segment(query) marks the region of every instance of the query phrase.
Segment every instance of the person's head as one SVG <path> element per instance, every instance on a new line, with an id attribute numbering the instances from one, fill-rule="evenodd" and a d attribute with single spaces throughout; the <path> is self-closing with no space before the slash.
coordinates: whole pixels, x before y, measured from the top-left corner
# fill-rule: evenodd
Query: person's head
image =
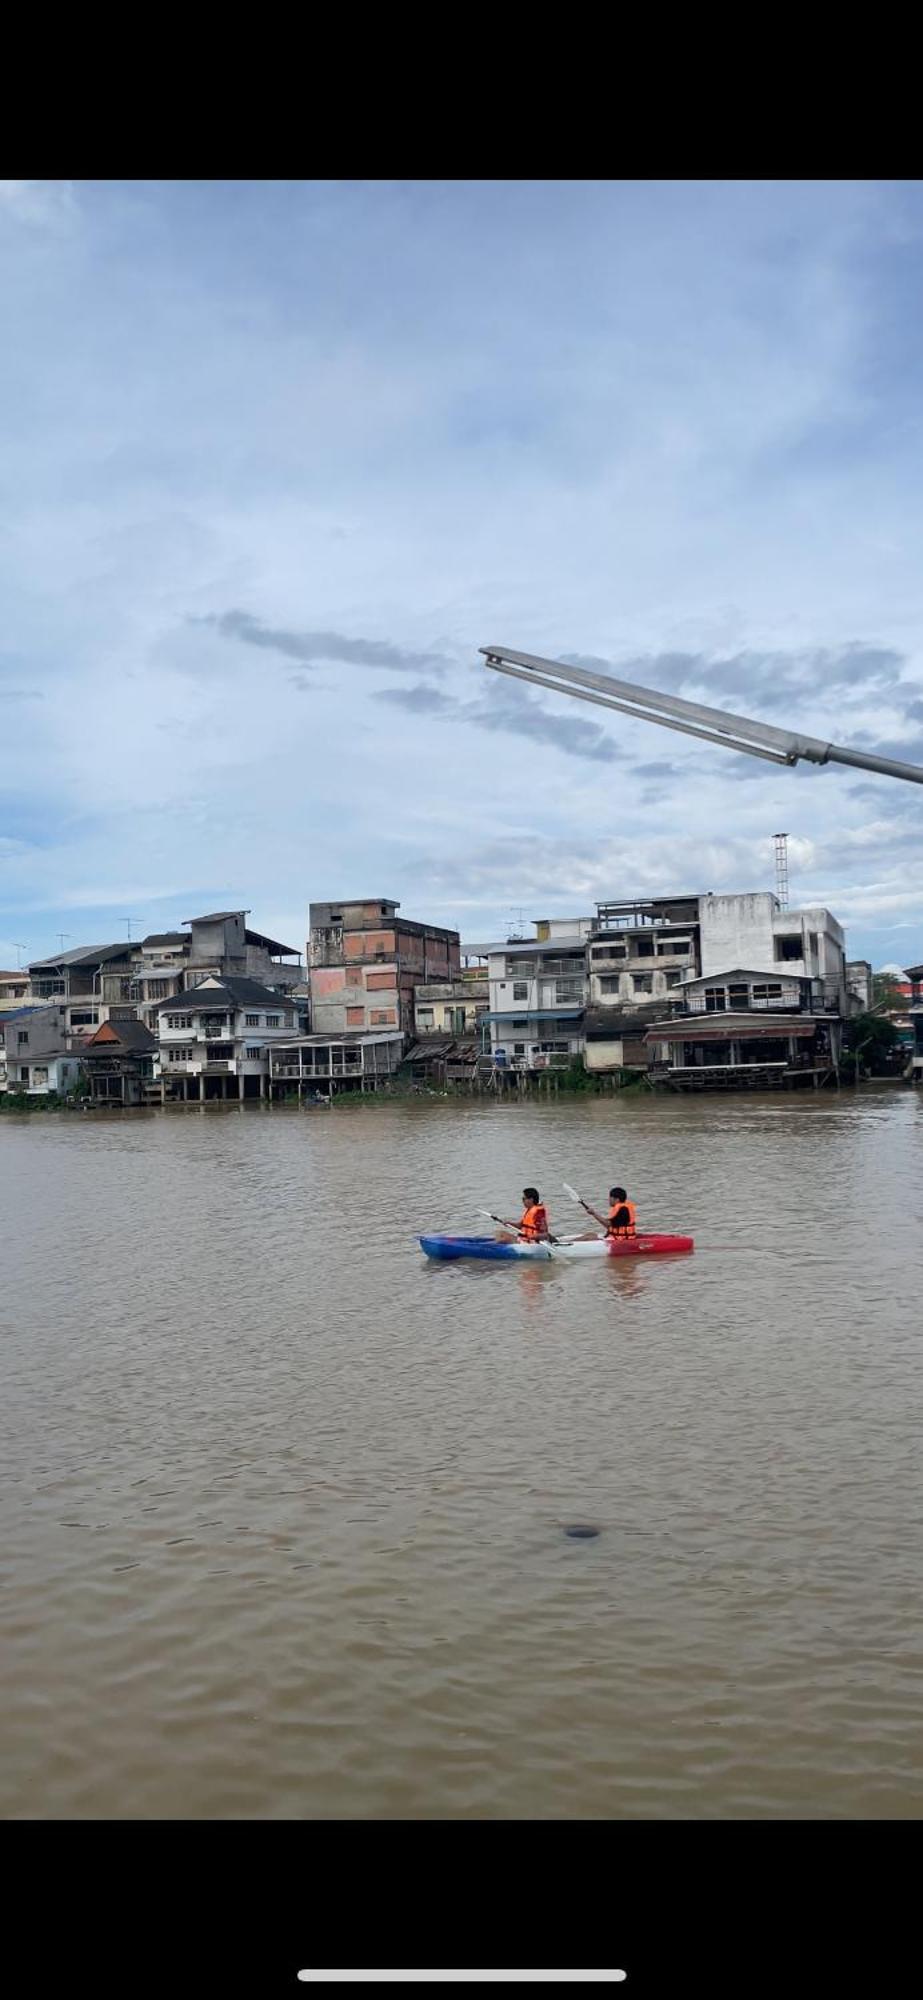
<path id="1" fill-rule="evenodd" d="M 538 1190 L 534 1187 L 525 1187 L 522 1193 L 523 1202 L 528 1206 L 540 1205 L 540 1196 Z"/>
<path id="2" fill-rule="evenodd" d="M 609 1200 L 613 1203 L 624 1203 L 627 1199 L 626 1189 L 620 1187 L 612 1187 L 609 1192 Z"/>

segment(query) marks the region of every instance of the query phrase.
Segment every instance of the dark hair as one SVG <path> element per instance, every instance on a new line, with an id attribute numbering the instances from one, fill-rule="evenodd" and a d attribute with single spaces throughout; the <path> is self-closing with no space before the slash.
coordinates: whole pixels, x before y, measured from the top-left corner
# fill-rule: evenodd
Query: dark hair
<path id="1" fill-rule="evenodd" d="M 526 1187 L 523 1191 L 523 1198 L 532 1204 L 539 1204 L 540 1200 L 539 1191 L 533 1187 Z"/>
<path id="2" fill-rule="evenodd" d="M 627 1198 L 626 1189 L 619 1187 L 612 1187 L 609 1192 L 609 1197 L 610 1201 L 625 1202 Z"/>

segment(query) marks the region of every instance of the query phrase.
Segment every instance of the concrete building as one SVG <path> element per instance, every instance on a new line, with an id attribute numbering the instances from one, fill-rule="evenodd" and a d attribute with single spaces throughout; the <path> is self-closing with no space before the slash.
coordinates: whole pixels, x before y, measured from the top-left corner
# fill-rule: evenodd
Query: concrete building
<path id="1" fill-rule="evenodd" d="M 489 1008 L 489 981 L 486 975 L 480 979 L 463 975 L 453 981 L 421 985 L 416 988 L 414 999 L 414 1028 L 418 1039 L 430 1035 L 457 1037 L 476 1037 L 482 1020 Z"/>
<path id="2" fill-rule="evenodd" d="M 490 1002 L 488 1014 L 493 1062 L 497 1066 L 524 1069 L 565 1066 L 584 1051 L 583 1021 L 586 998 L 586 945 L 593 928 L 592 918 L 537 920 L 533 940 L 511 939 L 482 947 L 487 960 Z"/>
<path id="3" fill-rule="evenodd" d="M 836 1082 L 843 1035 L 843 1018 L 834 994 L 827 1004 L 818 992 L 819 981 L 792 973 L 787 967 L 777 978 L 768 978 L 762 969 L 737 968 L 685 982 L 679 1007 L 667 1018 L 648 1027 L 645 1037 L 651 1056 L 650 1081 L 681 1089 L 767 1087 L 780 1084 Z"/>
<path id="4" fill-rule="evenodd" d="M 159 1003 L 157 1011 L 162 1095 L 202 1101 L 213 1098 L 266 1096 L 270 1082 L 269 1047 L 296 1029 L 296 1010 L 291 999 L 259 982 L 244 977 L 207 975 L 198 985 Z"/>
<path id="5" fill-rule="evenodd" d="M 189 928 L 186 986 L 195 986 L 206 972 L 255 979 L 275 989 L 288 990 L 298 986 L 305 977 L 298 950 L 247 927 L 247 910 L 210 913 L 184 922 Z"/>
<path id="6" fill-rule="evenodd" d="M 76 1086 L 80 1076 L 79 1043 L 66 1027 L 67 1006 L 63 1003 L 30 1009 L 4 1018 L 0 1030 L 4 1048 L 5 1087 L 9 1093 L 24 1093 L 32 1095 L 67 1094 Z"/>
<path id="7" fill-rule="evenodd" d="M 848 1010 L 844 932 L 830 912 L 824 908 L 783 909 L 777 898 L 768 892 L 736 895 L 703 895 L 699 900 L 700 971 L 703 975 L 720 974 L 734 967 L 753 967 L 776 979 L 782 966 L 793 976 L 810 979 L 825 1007 L 832 1006 L 844 1017 Z"/>
<path id="8" fill-rule="evenodd" d="M 588 1004 L 597 1010 L 610 1007 L 619 1012 L 635 1007 L 642 1008 L 677 991 L 685 978 L 696 975 L 701 968 L 699 908 L 701 898 L 692 895 L 598 903 L 596 921 L 587 944 Z"/>
<path id="9" fill-rule="evenodd" d="M 663 1005 L 656 1001 L 648 1000 L 625 1007 L 617 1005 L 587 1005 L 584 1022 L 585 1051 L 584 1058 L 588 1072 L 602 1073 L 623 1070 L 631 1070 L 646 1073 L 650 1065 L 650 1053 L 645 1037 L 648 1026 L 663 1018 Z"/>
<path id="10" fill-rule="evenodd" d="M 873 969 L 869 961 L 846 961 L 845 968 L 848 1004 L 851 1012 L 869 1012 L 873 1004 Z"/>
<path id="11" fill-rule="evenodd" d="M 308 966 L 312 1031 L 338 1039 L 349 1033 L 396 1029 L 407 1039 L 414 1031 L 414 997 L 417 986 L 454 980 L 460 973 L 459 934 L 453 931 L 399 917 L 399 903 L 385 898 L 310 904 Z"/>
<path id="12" fill-rule="evenodd" d="M 17 1010 L 22 1006 L 29 1003 L 30 993 L 30 976 L 27 968 L 15 972 L 9 971 L 0 972 L 0 1015 L 11 1010 Z"/>
<path id="13" fill-rule="evenodd" d="M 156 1032 L 156 1010 L 159 1003 L 183 989 L 190 950 L 190 935 L 182 930 L 147 935 L 137 948 L 133 970 L 137 988 L 137 1016 L 152 1032 Z"/>
<path id="14" fill-rule="evenodd" d="M 108 1017 L 112 1006 L 134 1005 L 137 997 L 135 971 L 136 945 L 123 941 L 115 944 L 80 947 L 46 960 L 29 962 L 30 994 L 37 1003 L 52 1002 L 63 1007 L 67 1032 L 89 1035 Z"/>
<path id="15" fill-rule="evenodd" d="M 344 1091 L 374 1091 L 395 1075 L 403 1057 L 404 1037 L 398 1029 L 366 1033 L 352 1031 L 337 1037 L 315 1033 L 282 1039 L 268 1048 L 270 1096 L 276 1099 L 292 1096 L 329 1099 Z"/>
<path id="16" fill-rule="evenodd" d="M 90 1102 L 98 1106 L 133 1106 L 144 1102 L 154 1078 L 154 1063 L 158 1053 L 158 1041 L 143 1022 L 136 1019 L 110 1020 L 100 1026 L 85 1045 L 81 1054 L 82 1067 L 88 1083 Z"/>

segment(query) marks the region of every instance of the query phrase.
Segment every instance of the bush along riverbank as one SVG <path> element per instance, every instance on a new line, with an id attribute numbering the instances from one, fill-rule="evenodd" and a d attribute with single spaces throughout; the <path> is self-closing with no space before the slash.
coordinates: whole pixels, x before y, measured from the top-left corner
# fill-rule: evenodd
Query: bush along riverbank
<path id="1" fill-rule="evenodd" d="M 76 1092 L 65 1095 L 54 1092 L 36 1094 L 8 1091 L 0 1093 L 0 1112 L 31 1112 L 79 1109 L 86 1103 L 86 1097 Z"/>
<path id="2" fill-rule="evenodd" d="M 483 1102 L 508 1102 L 586 1095 L 610 1095 L 616 1092 L 649 1088 L 646 1073 L 630 1070 L 589 1073 L 578 1059 L 565 1069 L 549 1069 L 540 1071 L 494 1070 L 487 1077 L 444 1084 L 414 1081 L 398 1076 L 392 1081 L 378 1081 L 374 1090 L 343 1089 L 324 1101 L 335 1109 L 378 1102 L 417 1101 L 423 1098 L 453 1099 L 467 1103 L 475 1098 Z"/>

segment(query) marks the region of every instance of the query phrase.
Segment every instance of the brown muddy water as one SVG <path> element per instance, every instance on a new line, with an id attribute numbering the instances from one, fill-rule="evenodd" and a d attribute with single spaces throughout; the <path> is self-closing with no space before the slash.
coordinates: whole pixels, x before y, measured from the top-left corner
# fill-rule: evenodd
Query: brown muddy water
<path id="1" fill-rule="evenodd" d="M 3 1117 L 0 1128 L 2 1422 L 0 1811 L 7 1817 L 917 1817 L 923 1810 L 923 1094 L 887 1087 L 850 1093 L 678 1102 L 631 1095 L 548 1106 L 421 1102 L 326 1110 L 211 1107 L 124 1115 Z M 478 1231 L 477 1207 L 514 1208 L 524 1182 L 537 1182 L 559 1228 L 571 1223 L 563 1179 L 599 1198 L 618 1179 L 637 1197 L 642 1224 L 694 1233 L 696 1256 L 642 1265 L 429 1265 L 415 1243 L 418 1230 Z M 568 1538 L 573 1523 L 597 1527 L 594 1539 Z"/>

